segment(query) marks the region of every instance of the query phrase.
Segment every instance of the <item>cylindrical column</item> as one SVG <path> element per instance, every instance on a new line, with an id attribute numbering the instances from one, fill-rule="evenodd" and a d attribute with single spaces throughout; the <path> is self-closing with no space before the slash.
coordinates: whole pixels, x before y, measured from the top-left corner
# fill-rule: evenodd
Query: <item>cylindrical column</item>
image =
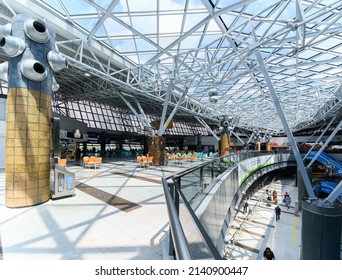
<path id="1" fill-rule="evenodd" d="M 7 102 L 6 151 L 6 205 L 9 207 L 18 207 L 38 204 L 49 200 L 50 196 L 50 144 L 51 96 L 47 94 L 37 91 L 20 88 L 11 88 L 8 92 Z"/>
<path id="2" fill-rule="evenodd" d="M 303 199 L 302 204 L 302 231 L 301 238 L 302 242 L 301 249 L 301 259 L 306 260 L 339 260 L 340 258 L 342 216 L 342 206 L 335 207 L 331 206 L 332 207 L 322 206 L 318 205 L 319 201 L 309 202 Z"/>
<path id="3" fill-rule="evenodd" d="M 54 32 L 47 27 L 44 21 L 37 19 L 33 19 L 28 16 L 19 14 L 12 17 L 11 36 L 7 36 L 1 39 L 0 47 L 10 58 L 8 64 L 7 126 L 6 131 L 6 207 L 22 207 L 35 205 L 45 202 L 50 199 L 50 179 L 51 111 L 51 99 L 53 90 L 58 90 L 58 85 L 53 75 L 53 71 L 58 71 L 68 66 L 66 60 L 60 56 L 55 45 Z"/>
<path id="4" fill-rule="evenodd" d="M 220 136 L 220 156 L 226 156 L 230 154 L 230 137 L 229 133 L 224 133 L 223 131 Z"/>
<path id="5" fill-rule="evenodd" d="M 254 144 L 256 145 L 256 149 L 258 152 L 259 154 L 261 150 L 261 145 L 260 141 L 258 141 Z"/>
<path id="6" fill-rule="evenodd" d="M 164 159 L 165 142 L 165 138 L 163 137 L 159 137 L 155 136 L 153 137 L 149 137 L 148 142 L 149 151 L 148 149 L 148 155 L 153 157 L 153 164 L 159 166 L 163 166 L 165 158 Z"/>
<path id="7" fill-rule="evenodd" d="M 306 190 L 304 182 L 301 175 L 300 169 L 298 168 L 297 170 L 296 183 L 298 195 L 298 210 L 301 211 L 302 207 L 302 198 L 307 198 L 308 196 L 307 190 Z M 309 177 L 311 183 L 312 177 L 312 172 L 311 168 L 306 168 L 306 171 Z"/>
<path id="8" fill-rule="evenodd" d="M 266 151 L 269 152 L 271 151 L 271 145 L 268 141 L 266 144 Z"/>

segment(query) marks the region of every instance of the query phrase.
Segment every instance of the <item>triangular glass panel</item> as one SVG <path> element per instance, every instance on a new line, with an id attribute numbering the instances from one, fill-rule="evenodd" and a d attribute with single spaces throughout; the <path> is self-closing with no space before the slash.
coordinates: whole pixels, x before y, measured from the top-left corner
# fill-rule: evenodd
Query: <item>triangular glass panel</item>
<path id="1" fill-rule="evenodd" d="M 141 12 L 152 11 L 156 11 L 157 9 L 157 0 L 150 0 L 146 1 L 136 0 L 126 0 L 127 2 L 127 7 L 130 13 Z M 162 2 L 166 1 L 164 0 L 165 1 L 160 1 Z"/>
<path id="2" fill-rule="evenodd" d="M 96 18 L 91 18 L 89 19 L 79 19 L 75 20 L 75 23 L 79 24 L 81 27 L 89 32 L 92 30 L 98 21 L 100 19 Z"/>
<path id="3" fill-rule="evenodd" d="M 107 18 L 104 22 L 104 26 L 107 32 L 108 32 L 108 36 L 114 37 L 125 36 L 133 36 L 132 31 L 123 26 L 111 18 Z"/>
<path id="4" fill-rule="evenodd" d="M 66 15 L 65 11 L 62 7 L 59 1 L 57 0 L 50 0 L 48 1 L 42 1 L 47 5 L 51 7 L 60 13 L 64 15 Z"/>
<path id="5" fill-rule="evenodd" d="M 94 0 L 95 3 L 104 9 L 107 10 L 107 9 L 112 2 L 112 0 Z"/>
<path id="6" fill-rule="evenodd" d="M 157 32 L 157 17 L 155 16 L 134 16 L 136 17 L 131 17 L 132 23 L 132 27 L 142 34 L 156 34 Z"/>
<path id="7" fill-rule="evenodd" d="M 86 1 L 84 0 L 71 1 L 63 0 L 62 1 L 64 5 L 68 11 L 70 15 L 91 14 L 97 14 L 97 10 Z"/>

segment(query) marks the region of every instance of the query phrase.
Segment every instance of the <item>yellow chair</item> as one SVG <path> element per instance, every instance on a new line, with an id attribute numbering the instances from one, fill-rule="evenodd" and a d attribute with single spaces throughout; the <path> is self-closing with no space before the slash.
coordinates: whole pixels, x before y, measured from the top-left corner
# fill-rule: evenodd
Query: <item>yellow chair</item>
<path id="1" fill-rule="evenodd" d="M 66 167 L 67 165 L 67 159 L 58 159 L 58 161 L 57 165 L 62 167 Z"/>
<path id="2" fill-rule="evenodd" d="M 154 157 L 151 156 L 147 157 L 147 166 L 153 165 L 153 158 Z"/>
<path id="3" fill-rule="evenodd" d="M 102 164 L 102 157 L 95 157 L 94 162 L 95 160 L 95 170 L 98 166 L 99 168 Z"/>
<path id="4" fill-rule="evenodd" d="M 96 162 L 96 157 L 92 156 L 89 158 L 88 164 L 89 168 L 91 166 L 95 166 Z"/>
<path id="5" fill-rule="evenodd" d="M 146 167 L 148 165 L 148 161 L 146 156 L 142 156 L 142 166 Z"/>
<path id="6" fill-rule="evenodd" d="M 84 158 L 83 156 L 83 167 L 84 167 L 88 164 L 89 160 L 89 157 L 85 156 Z"/>

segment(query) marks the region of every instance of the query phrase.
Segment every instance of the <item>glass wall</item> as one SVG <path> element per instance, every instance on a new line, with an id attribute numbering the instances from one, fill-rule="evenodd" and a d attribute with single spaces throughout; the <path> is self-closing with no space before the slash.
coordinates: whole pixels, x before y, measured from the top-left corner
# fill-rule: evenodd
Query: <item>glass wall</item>
<path id="1" fill-rule="evenodd" d="M 109 106 L 109 105 L 92 102 L 91 101 L 77 100 L 79 101 L 67 102 L 61 102 L 53 101 L 53 111 L 62 115 L 67 116 L 86 123 L 88 127 L 93 128 L 136 133 L 143 134 L 143 126 L 135 115 L 129 110 L 125 110 Z M 199 124 L 193 123 L 192 124 L 179 122 L 174 122 L 172 129 L 167 129 L 164 134 L 167 135 L 208 135 L 208 130 Z M 151 123 L 158 118 L 155 116 L 146 116 Z"/>

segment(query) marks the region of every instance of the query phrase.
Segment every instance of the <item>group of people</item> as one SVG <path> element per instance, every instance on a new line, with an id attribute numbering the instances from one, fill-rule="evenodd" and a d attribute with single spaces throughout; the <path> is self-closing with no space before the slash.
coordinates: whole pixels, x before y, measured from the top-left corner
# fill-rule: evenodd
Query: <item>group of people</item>
<path id="1" fill-rule="evenodd" d="M 272 193 L 274 203 L 277 205 L 275 208 L 276 221 L 278 221 L 280 218 L 281 213 L 281 209 L 279 205 L 278 204 L 278 198 L 276 190 L 275 189 Z M 275 260 L 275 256 L 271 249 L 268 247 L 266 247 L 264 251 L 263 256 L 264 260 Z M 283 202 L 287 208 L 288 209 L 290 208 L 291 200 L 291 198 L 288 192 L 286 192 L 283 197 Z M 267 190 L 266 189 L 267 198 L 268 200 L 272 200 L 271 195 L 271 193 Z"/>
<path id="2" fill-rule="evenodd" d="M 267 188 L 266 192 L 267 198 L 268 201 L 272 201 L 272 199 L 274 203 L 277 204 L 278 204 L 278 195 L 276 190 L 275 190 L 271 193 Z"/>
<path id="3" fill-rule="evenodd" d="M 278 195 L 276 190 L 275 189 L 272 193 L 268 190 L 266 190 L 267 200 L 269 201 L 273 200 L 274 204 L 278 205 L 275 208 L 276 221 L 278 221 L 280 219 L 281 209 L 279 205 L 278 204 Z M 288 192 L 286 192 L 283 197 L 283 202 L 287 208 L 288 209 L 290 208 L 291 200 L 291 198 Z"/>

